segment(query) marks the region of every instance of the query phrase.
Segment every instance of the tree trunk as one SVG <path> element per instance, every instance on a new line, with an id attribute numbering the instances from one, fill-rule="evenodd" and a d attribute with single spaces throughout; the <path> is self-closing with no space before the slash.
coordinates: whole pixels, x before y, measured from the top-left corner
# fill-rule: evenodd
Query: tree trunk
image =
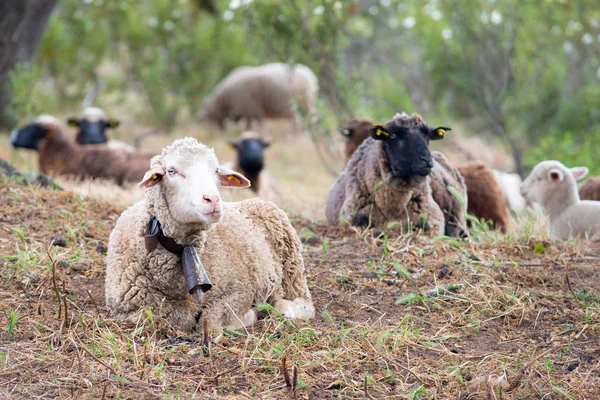
<path id="1" fill-rule="evenodd" d="M 14 117 L 6 113 L 7 107 L 11 104 L 13 93 L 9 80 L 9 71 L 18 63 L 30 63 L 45 30 L 51 13 L 56 4 L 57 0 L 0 0 L 0 129 L 8 129 L 12 128 Z"/>

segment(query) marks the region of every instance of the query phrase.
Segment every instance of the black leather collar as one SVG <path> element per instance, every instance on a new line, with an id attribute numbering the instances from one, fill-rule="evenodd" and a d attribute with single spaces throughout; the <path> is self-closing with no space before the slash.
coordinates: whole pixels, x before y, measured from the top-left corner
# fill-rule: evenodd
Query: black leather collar
<path id="1" fill-rule="evenodd" d="M 155 250 L 160 242 L 163 248 L 173 254 L 181 257 L 181 261 L 187 288 L 190 294 L 197 294 L 201 302 L 203 293 L 208 291 L 213 287 L 207 275 L 196 249 L 193 245 L 180 245 L 173 239 L 165 236 L 157 218 L 153 216 L 148 225 L 147 234 L 144 236 L 146 249 L 149 253 Z"/>

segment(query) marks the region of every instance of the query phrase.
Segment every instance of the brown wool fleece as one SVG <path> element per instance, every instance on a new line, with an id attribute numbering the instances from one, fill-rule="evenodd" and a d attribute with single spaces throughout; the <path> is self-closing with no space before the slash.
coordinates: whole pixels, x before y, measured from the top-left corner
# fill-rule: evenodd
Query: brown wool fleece
<path id="1" fill-rule="evenodd" d="M 46 123 L 45 125 L 49 131 L 48 137 L 41 140 L 38 147 L 38 161 L 40 171 L 47 174 L 72 176 L 79 178 L 102 178 L 114 180 L 118 185 L 127 182 L 139 182 L 150 165 L 151 154 L 109 148 L 105 145 L 90 145 L 82 146 L 72 141 L 70 137 L 58 126 Z"/>
<path id="2" fill-rule="evenodd" d="M 579 194 L 581 200 L 589 200 L 600 201 L 600 177 L 589 177 L 583 182 L 579 186 Z"/>
<path id="3" fill-rule="evenodd" d="M 480 220 L 492 221 L 497 228 L 500 228 L 503 233 L 506 233 L 510 222 L 510 212 L 507 204 L 500 187 L 491 169 L 483 163 L 478 161 L 475 161 L 457 165 L 458 169 L 464 178 L 466 184 L 468 196 L 468 212 Z"/>
<path id="4" fill-rule="evenodd" d="M 345 156 L 345 162 L 344 167 L 347 166 L 349 161 L 353 154 L 363 141 L 369 137 L 369 129 L 373 126 L 374 122 L 373 120 L 366 118 L 357 118 L 352 120 L 346 125 L 346 129 L 350 130 L 350 135 L 345 136 L 345 146 L 344 150 Z"/>

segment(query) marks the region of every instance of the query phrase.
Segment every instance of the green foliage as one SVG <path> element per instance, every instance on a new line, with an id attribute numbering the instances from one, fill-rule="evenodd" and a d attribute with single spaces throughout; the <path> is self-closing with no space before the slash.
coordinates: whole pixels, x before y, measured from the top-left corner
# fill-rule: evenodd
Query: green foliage
<path id="1" fill-rule="evenodd" d="M 600 127 L 594 126 L 590 126 L 584 133 L 582 127 L 582 132 L 579 136 L 571 132 L 561 133 L 556 130 L 551 130 L 545 137 L 541 138 L 539 145 L 528 154 L 525 159 L 527 163 L 533 166 L 542 161 L 550 159 L 554 159 L 559 160 L 568 167 L 584 166 L 588 167 L 590 171 L 590 175 L 596 175 L 600 174 L 600 157 L 598 157 L 598 143 L 600 143 Z"/>
<path id="2" fill-rule="evenodd" d="M 367 116 L 383 122 L 397 111 L 419 111 L 428 121 L 464 120 L 469 133 L 498 137 L 516 156 L 530 166 L 545 158 L 557 158 L 569 165 L 585 164 L 598 174 L 599 162 L 592 151 L 600 135 L 600 86 L 597 81 L 600 74 L 600 12 L 595 1 L 560 2 L 459 0 L 453 2 L 406 0 L 349 2 L 316 0 L 264 1 L 226 0 L 216 1 L 217 14 L 206 13 L 191 0 L 131 0 L 97 1 L 63 0 L 57 6 L 37 55 L 36 68 L 14 70 L 11 81 L 17 92 L 11 110 L 19 121 L 41 112 L 52 113 L 65 108 L 79 108 L 85 96 L 96 90 L 99 94 L 94 103 L 106 107 L 124 105 L 139 118 L 169 130 L 180 118 L 195 114 L 212 88 L 235 67 L 280 61 L 306 64 L 318 75 L 320 84 L 319 122 L 309 130 L 324 136 L 351 116 Z"/>

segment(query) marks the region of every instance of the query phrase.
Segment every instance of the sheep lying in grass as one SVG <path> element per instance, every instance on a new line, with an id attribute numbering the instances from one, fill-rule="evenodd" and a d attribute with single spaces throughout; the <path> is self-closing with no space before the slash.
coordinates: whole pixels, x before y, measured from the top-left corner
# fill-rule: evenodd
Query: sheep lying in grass
<path id="1" fill-rule="evenodd" d="M 230 119 L 236 122 L 242 119 L 246 120 L 247 129 L 251 128 L 252 121 L 256 120 L 261 124 L 264 118 L 287 119 L 295 120 L 295 116 L 292 110 L 292 102 L 297 101 L 300 108 L 314 114 L 319 86 L 317 78 L 309 68 L 301 64 L 294 65 L 279 63 L 273 63 L 254 67 L 240 67 L 235 69 L 213 89 L 212 93 L 207 97 L 201 110 L 198 114 L 199 120 L 207 120 L 214 123 L 223 129 L 225 120 Z"/>
<path id="2" fill-rule="evenodd" d="M 492 170 L 487 165 L 482 162 L 476 161 L 472 161 L 467 163 L 456 165 L 464 179 L 466 184 L 468 196 L 468 212 L 480 220 L 493 221 L 495 228 L 499 228 L 506 234 L 510 219 L 510 213 L 504 196 Z"/>
<path id="3" fill-rule="evenodd" d="M 102 178 L 114 180 L 117 184 L 121 185 L 126 182 L 137 182 L 143 177 L 152 156 L 151 154 L 109 148 L 103 145 L 96 145 L 82 146 L 72 141 L 68 134 L 64 132 L 59 121 L 52 116 L 42 115 L 32 123 L 14 131 L 11 135 L 10 141 L 15 148 L 26 148 L 38 151 L 38 162 L 40 171 L 45 174 L 64 175 L 79 178 Z"/>
<path id="4" fill-rule="evenodd" d="M 236 151 L 236 162 L 230 167 L 235 171 L 240 172 L 251 181 L 251 189 L 256 193 L 270 193 L 276 195 L 280 192 L 275 178 L 265 169 L 264 150 L 271 144 L 260 136 L 260 134 L 250 131 L 242 133 L 236 140 L 230 142 L 230 146 Z"/>
<path id="5" fill-rule="evenodd" d="M 80 118 L 71 117 L 66 121 L 70 126 L 78 128 L 75 139 L 77 143 L 82 145 L 95 144 L 105 144 L 109 147 L 131 151 L 135 151 L 134 147 L 120 140 L 108 140 L 107 130 L 118 127 L 120 123 L 117 119 L 107 117 L 105 111 L 96 107 L 87 107 L 83 112 Z"/>
<path id="6" fill-rule="evenodd" d="M 369 137 L 369 132 L 375 122 L 368 118 L 354 118 L 344 128 L 340 129 L 340 133 L 345 137 L 345 145 L 344 152 L 345 158 L 344 167 L 347 166 L 350 159 L 360 144 Z"/>
<path id="7" fill-rule="evenodd" d="M 341 216 L 354 225 L 364 226 L 385 227 L 387 223 L 395 221 L 403 224 L 403 229 L 408 228 L 407 220 L 413 226 L 422 228 L 435 234 L 446 234 L 450 236 L 463 236 L 465 227 L 464 210 L 456 197 L 447 188 L 452 185 L 467 203 L 466 189 L 460 174 L 441 153 L 431 154 L 428 147 L 429 140 L 440 140 L 449 128 L 429 128 L 418 114 L 408 115 L 404 113 L 395 115 L 393 119 L 384 125 L 374 125 L 370 130 L 370 137 L 363 142 L 352 156 L 347 166 L 330 191 L 326 207 L 326 214 L 329 224 L 339 224 Z"/>
<path id="8" fill-rule="evenodd" d="M 522 215 L 526 212 L 528 205 L 526 199 L 520 194 L 520 187 L 522 180 L 518 174 L 514 173 L 507 173 L 496 170 L 492 170 L 497 182 L 510 210 L 511 210 L 517 215 Z"/>
<path id="9" fill-rule="evenodd" d="M 146 191 L 146 198 L 123 212 L 110 236 L 107 260 L 106 285 L 106 302 L 112 314 L 135 322 L 142 311 L 150 308 L 175 328 L 183 330 L 192 329 L 202 313 L 212 326 L 234 329 L 250 325 L 256 321 L 257 311 L 251 307 L 257 303 L 269 303 L 285 317 L 306 319 L 314 317 L 314 309 L 305 276 L 300 241 L 285 213 L 272 203 L 257 199 L 234 203 L 222 203 L 218 187 L 248 187 L 251 183 L 242 175 L 219 165 L 213 150 L 191 138 L 183 138 L 175 141 L 152 160 L 151 166 L 140 184 Z M 161 245 L 147 246 L 147 226 L 154 216 L 159 221 L 163 238 L 196 250 L 212 283 L 212 289 L 205 294 L 202 304 L 188 295 L 181 258 Z"/>
<path id="10" fill-rule="evenodd" d="M 583 178 L 588 172 L 588 168 L 582 167 L 568 168 L 558 161 L 551 160 L 539 163 L 521 185 L 521 193 L 529 201 L 540 203 L 548 217 L 550 222 L 550 233 L 557 238 L 564 239 L 572 237 L 600 237 L 600 201 L 580 200 L 576 180 Z"/>
<path id="11" fill-rule="evenodd" d="M 581 200 L 589 200 L 600 201 L 600 177 L 589 177 L 583 182 L 579 186 L 579 194 Z"/>

